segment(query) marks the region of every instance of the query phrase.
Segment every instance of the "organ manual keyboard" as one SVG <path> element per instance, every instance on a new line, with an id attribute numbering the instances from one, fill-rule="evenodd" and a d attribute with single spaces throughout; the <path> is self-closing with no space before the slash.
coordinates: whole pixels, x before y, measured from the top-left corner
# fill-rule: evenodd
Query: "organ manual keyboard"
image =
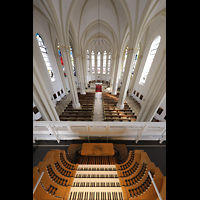
<path id="1" fill-rule="evenodd" d="M 118 158 L 115 156 L 81 156 L 75 161 L 70 162 L 68 156 L 64 150 L 54 149 L 47 152 L 47 153 L 43 160 L 37 166 L 33 168 L 33 200 L 131 200 L 135 199 L 146 200 L 157 200 L 158 196 L 152 181 L 152 177 L 157 188 L 163 200 L 166 200 L 166 177 L 164 177 L 159 168 L 152 162 L 150 160 L 147 154 L 142 150 L 136 150 L 127 152 L 125 158 L 119 162 Z M 96 148 L 95 147 L 97 154 L 100 148 Z M 104 148 L 102 148 L 101 152 L 105 152 Z M 79 151 L 80 146 L 76 145 Z"/>
<path id="2" fill-rule="evenodd" d="M 119 177 L 118 177 L 115 165 L 83 165 L 79 164 L 70 190 L 69 196 L 68 200 L 124 200 L 121 186 L 120 185 Z"/>

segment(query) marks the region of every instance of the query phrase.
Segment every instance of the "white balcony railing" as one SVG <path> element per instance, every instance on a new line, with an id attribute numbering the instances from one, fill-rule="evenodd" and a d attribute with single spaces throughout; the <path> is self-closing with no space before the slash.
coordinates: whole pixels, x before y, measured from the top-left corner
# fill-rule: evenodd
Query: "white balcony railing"
<path id="1" fill-rule="evenodd" d="M 75 121 L 33 121 L 33 144 L 37 140 L 57 140 L 58 144 L 62 140 L 86 139 L 89 141 L 92 139 L 104 138 L 108 141 L 109 140 L 135 140 L 136 144 L 140 140 L 158 140 L 161 144 L 166 138 L 166 122 L 99 122 L 91 121 L 93 122 Z"/>

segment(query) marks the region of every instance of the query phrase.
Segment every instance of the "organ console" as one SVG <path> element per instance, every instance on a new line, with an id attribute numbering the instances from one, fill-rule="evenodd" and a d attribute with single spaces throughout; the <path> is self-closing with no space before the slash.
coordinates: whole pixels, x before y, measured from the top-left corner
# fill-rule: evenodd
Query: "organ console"
<path id="1" fill-rule="evenodd" d="M 124 200 L 123 196 L 122 189 L 120 185 L 119 178 L 117 174 L 116 167 L 115 165 L 78 165 L 78 168 L 76 172 L 70 192 L 69 196 L 69 200 Z"/>
<path id="2" fill-rule="evenodd" d="M 133 199 L 157 200 L 157 194 L 152 183 L 149 173 L 151 174 L 163 200 L 166 200 L 166 177 L 164 177 L 158 167 L 157 168 L 153 162 L 151 162 L 147 154 L 142 150 L 127 151 L 126 156 L 120 160 L 115 156 L 110 156 L 116 151 L 109 151 L 113 145 L 105 145 L 98 143 L 94 144 L 90 143 L 90 152 L 88 152 L 89 156 L 87 156 L 87 146 L 86 144 L 80 153 L 80 146 L 78 146 L 79 157 L 75 160 L 72 160 L 64 150 L 52 150 L 48 152 L 42 162 L 39 163 L 38 166 L 33 168 L 33 186 L 38 185 L 36 189 L 34 189 L 33 199 L 36 200 L 131 200 Z M 42 175 L 43 175 L 41 179 L 38 178 Z M 37 185 L 38 179 L 40 183 Z"/>

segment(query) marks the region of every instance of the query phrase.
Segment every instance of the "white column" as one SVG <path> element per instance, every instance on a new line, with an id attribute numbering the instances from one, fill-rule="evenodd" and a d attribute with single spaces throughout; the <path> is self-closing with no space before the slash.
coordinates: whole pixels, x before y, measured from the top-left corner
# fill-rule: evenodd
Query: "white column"
<path id="1" fill-rule="evenodd" d="M 43 103 L 43 111 L 44 111 L 43 113 L 46 119 L 53 121 L 56 121 L 56 119 L 53 113 L 46 97 L 37 78 L 35 73 L 34 72 L 33 70 L 33 85 L 36 90 L 38 94 L 40 99 L 41 99 L 42 104 L 39 105 L 42 105 Z M 38 101 L 35 102 L 38 103 Z M 41 109 L 41 106 L 40 107 Z"/>
<path id="2" fill-rule="evenodd" d="M 35 88 L 34 86 L 33 89 L 33 98 L 34 102 L 36 105 L 38 109 L 42 116 L 42 117 L 45 121 L 49 121 L 51 120 L 42 102 L 41 101 L 41 97 L 40 99 Z"/>
<path id="3" fill-rule="evenodd" d="M 103 68 L 103 52 L 101 52 L 100 55 L 101 55 L 100 66 L 100 82 L 102 82 Z"/>
<path id="4" fill-rule="evenodd" d="M 120 65 L 121 61 L 120 63 L 121 57 L 121 55 L 117 55 L 116 58 L 115 65 L 115 69 L 113 73 L 114 74 L 113 81 L 113 85 L 112 94 L 115 95 L 117 94 L 118 82 L 118 78 Z"/>
<path id="5" fill-rule="evenodd" d="M 105 81 L 107 81 L 107 78 L 108 74 L 107 76 L 108 70 L 108 52 L 107 50 L 106 59 L 106 68 Z"/>
<path id="6" fill-rule="evenodd" d="M 95 81 L 97 81 L 97 75 L 98 77 L 97 70 L 97 53 L 98 52 L 94 51 L 95 59 Z"/>
<path id="7" fill-rule="evenodd" d="M 61 52 L 63 53 L 63 59 L 64 63 L 66 63 L 65 65 L 67 73 L 68 81 L 70 88 L 70 93 L 72 96 L 72 104 L 73 108 L 80 108 L 80 105 L 78 97 L 77 90 L 75 82 L 74 74 L 73 73 L 73 69 L 70 56 L 70 48 L 63 45 L 60 45 Z"/>
<path id="8" fill-rule="evenodd" d="M 42 100 L 44 105 L 45 105 L 46 109 L 50 116 L 52 121 L 60 121 L 59 118 L 59 117 L 55 109 L 55 107 L 48 92 L 47 87 L 43 79 L 39 70 L 39 68 L 36 61 L 34 57 L 33 58 L 33 82 L 36 89 L 37 90 L 39 95 Z"/>
<path id="9" fill-rule="evenodd" d="M 77 81 L 77 85 L 75 83 L 76 87 L 76 89 L 78 84 L 78 88 L 80 88 L 80 82 L 79 73 L 77 73 L 78 69 L 77 68 L 77 61 L 78 63 L 76 56 L 75 52 L 74 54 L 73 52 L 74 64 L 75 70 Z M 71 61 L 71 57 L 70 55 L 70 59 Z M 72 67 L 73 69 L 73 66 Z M 74 73 L 74 72 L 73 71 L 73 73 Z M 75 79 L 75 78 L 74 77 L 74 79 Z"/>
<path id="10" fill-rule="evenodd" d="M 124 70 L 122 85 L 120 90 L 119 99 L 117 104 L 117 108 L 122 109 L 124 108 L 124 103 L 128 88 L 130 80 L 131 74 L 130 69 L 131 71 L 131 65 L 133 54 L 134 49 L 133 48 L 129 48 L 127 54 L 127 59 L 125 67 L 125 72 Z"/>
<path id="11" fill-rule="evenodd" d="M 134 72 L 133 77 L 131 83 L 130 89 L 129 96 L 132 96 L 133 95 L 134 87 L 134 86 L 138 72 L 140 66 L 141 60 L 143 56 L 141 55 L 139 55 L 137 59 L 137 61 Z"/>
<path id="12" fill-rule="evenodd" d="M 83 70 L 82 61 L 82 56 L 79 52 L 79 54 L 76 54 L 77 72 L 80 84 L 80 90 L 81 94 L 86 94 L 85 90 L 84 81 L 84 77 L 83 72 L 84 74 Z"/>
<path id="13" fill-rule="evenodd" d="M 82 58 L 83 72 L 84 87 L 85 89 L 88 85 L 87 84 L 87 76 L 88 72 L 87 63 L 87 52 L 86 50 Z"/>
<path id="14" fill-rule="evenodd" d="M 63 68 L 60 61 L 60 57 L 58 53 L 55 54 L 55 55 L 58 66 L 59 71 L 61 78 L 61 79 L 63 86 L 64 93 L 67 95 L 68 94 L 68 90 L 66 82 L 66 78 L 65 78 L 63 69 L 61 68 Z M 65 64 L 64 61 L 63 63 Z M 66 74 L 66 71 L 65 72 Z"/>
<path id="15" fill-rule="evenodd" d="M 110 78 L 111 76 L 110 80 L 110 84 L 111 94 L 113 90 L 114 73 L 115 71 L 115 63 L 116 59 L 114 58 L 117 58 L 113 55 L 111 55 L 111 59 L 110 70 Z"/>

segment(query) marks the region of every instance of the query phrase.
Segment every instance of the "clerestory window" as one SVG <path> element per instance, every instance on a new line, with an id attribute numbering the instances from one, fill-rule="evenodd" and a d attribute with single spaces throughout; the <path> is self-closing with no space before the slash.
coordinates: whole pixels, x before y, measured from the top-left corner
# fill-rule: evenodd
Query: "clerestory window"
<path id="1" fill-rule="evenodd" d="M 36 36 L 40 50 L 42 54 L 46 67 L 50 76 L 51 81 L 54 82 L 55 80 L 55 76 L 52 68 L 51 65 L 48 55 L 47 49 L 42 38 L 41 37 L 37 32 L 36 35 Z"/>
<path id="2" fill-rule="evenodd" d="M 148 54 L 144 68 L 139 82 L 140 85 L 144 85 L 145 83 L 149 72 L 153 61 L 159 45 L 161 38 L 162 37 L 158 35 L 154 40 L 155 41 L 153 41 Z"/>

